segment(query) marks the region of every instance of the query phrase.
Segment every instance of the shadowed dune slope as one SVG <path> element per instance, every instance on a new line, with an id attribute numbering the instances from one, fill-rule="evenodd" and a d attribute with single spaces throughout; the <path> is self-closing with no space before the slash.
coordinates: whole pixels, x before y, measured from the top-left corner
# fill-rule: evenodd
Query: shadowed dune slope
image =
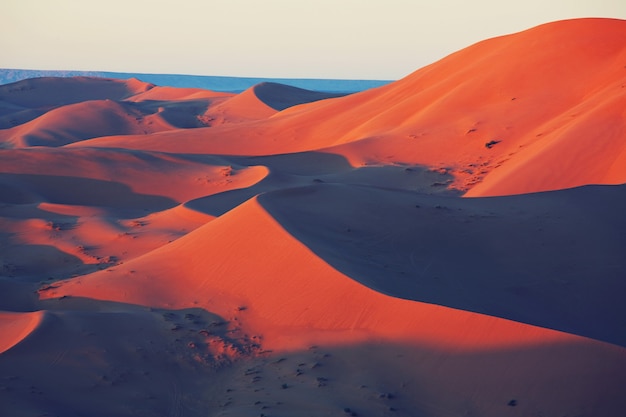
<path id="1" fill-rule="evenodd" d="M 626 290 L 626 264 L 623 258 L 626 200 L 626 187 L 587 187 L 554 192 L 495 198 L 464 199 L 448 196 L 418 194 L 386 188 L 322 184 L 295 190 L 277 191 L 260 196 L 259 201 L 291 234 L 339 271 L 374 289 L 393 296 L 478 312 L 594 338 L 626 346 L 626 311 L 620 297 Z"/>
<path id="2" fill-rule="evenodd" d="M 307 90 L 281 84 L 268 82 L 264 82 L 253 87 L 253 91 L 259 99 L 270 107 L 278 111 L 284 110 L 297 105 L 313 102 L 330 98 L 345 96 L 344 94 L 327 93 Z"/>
<path id="3" fill-rule="evenodd" d="M 172 129 L 174 128 L 161 118 L 151 118 L 150 122 L 143 122 L 144 116 L 149 115 L 138 107 L 124 103 L 107 100 L 89 101 L 64 106 L 54 109 L 31 121 L 14 128 L 0 131 L 0 142 L 4 142 L 5 146 L 19 147 L 38 146 L 61 146 L 71 143 L 100 136 L 111 135 L 142 134 L 155 131 Z"/>
<path id="4" fill-rule="evenodd" d="M 199 309 L 172 310 L 139 308 L 120 304 L 100 304 L 97 311 L 81 309 L 82 300 L 65 300 L 72 309 L 45 314 L 47 319 L 23 341 L 0 356 L 0 366 L 11 383 L 10 393 L 0 389 L 3 411 L 16 415 L 66 414 L 78 412 L 95 416 L 127 416 L 172 414 L 196 416 L 217 415 L 256 416 L 271 410 L 278 415 L 345 415 L 347 409 L 360 415 L 395 416 L 428 416 L 477 414 L 494 417 L 514 411 L 527 416 L 539 411 L 556 415 L 577 415 L 589 410 L 606 417 L 618 417 L 625 404 L 620 389 L 625 382 L 622 352 L 612 346 L 588 342 L 584 340 L 480 351 L 450 351 L 424 346 L 410 346 L 378 342 L 341 346 L 312 346 L 304 350 L 276 355 L 263 354 L 244 360 L 231 361 L 246 353 L 242 336 L 218 325 L 221 318 Z"/>
<path id="5" fill-rule="evenodd" d="M 130 97 L 150 90 L 154 85 L 142 82 L 136 79 L 118 80 L 104 78 L 88 77 L 56 78 L 44 77 L 19 81 L 15 83 L 0 85 L 0 101 L 23 107 L 55 107 L 92 100 L 123 100 Z"/>

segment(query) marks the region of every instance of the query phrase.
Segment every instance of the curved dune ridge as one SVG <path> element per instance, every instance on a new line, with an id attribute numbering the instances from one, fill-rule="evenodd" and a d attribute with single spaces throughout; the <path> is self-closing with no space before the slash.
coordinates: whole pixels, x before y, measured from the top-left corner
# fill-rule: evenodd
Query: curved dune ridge
<path id="1" fill-rule="evenodd" d="M 254 320 L 249 330 L 263 333 L 267 348 L 280 350 L 304 348 L 315 341 L 308 339 L 318 331 L 347 332 L 338 336 L 337 342 L 347 343 L 371 333 L 393 340 L 416 340 L 424 343 L 459 349 L 512 346 L 557 341 L 571 336 L 490 317 L 387 297 L 356 283 L 332 268 L 290 235 L 253 199 L 175 242 L 118 267 L 114 278 L 106 271 L 66 282 L 54 289 L 43 293 L 44 298 L 68 295 L 150 306 L 180 309 L 199 305 L 226 317 L 235 305 L 247 306 Z M 183 257 L 186 261 L 183 266 L 175 261 Z M 306 329 L 298 338 L 299 329 Z"/>
<path id="2" fill-rule="evenodd" d="M 0 410 L 7 415 L 335 416 L 343 415 L 412 416 L 595 415 L 621 417 L 626 406 L 626 306 L 620 298 L 626 290 L 625 231 L 626 189 L 626 20 L 580 19 L 557 22 L 477 43 L 390 84 L 348 95 L 311 91 L 264 82 L 237 94 L 95 78 L 41 78 L 0 86 Z"/>
<path id="3" fill-rule="evenodd" d="M 37 328 L 41 322 L 44 314 L 41 312 L 22 313 L 4 312 L 0 312 L 0 354 L 10 349 L 19 343 Z"/>
<path id="4" fill-rule="evenodd" d="M 3 171 L 0 175 L 0 182 L 15 187 L 24 193 L 39 194 L 41 201 L 60 203 L 85 201 L 85 205 L 108 206 L 112 207 L 130 205 L 139 200 L 153 197 L 155 203 L 168 199 L 179 203 L 236 188 L 248 187 L 262 180 L 268 173 L 267 168 L 260 166 L 238 166 L 225 159 L 208 155 L 200 158 L 186 158 L 182 156 L 156 152 L 140 152 L 112 149 L 99 149 L 79 148 L 63 149 L 34 147 L 26 149 L 6 150 L 0 153 Z M 162 187 L 173 178 L 178 179 L 174 187 Z"/>
<path id="5" fill-rule="evenodd" d="M 209 108 L 204 115 L 212 126 L 263 120 L 273 116 L 280 111 L 298 105 L 340 96 L 345 94 L 323 93 L 270 82 L 263 82 L 252 87 Z"/>
<path id="6" fill-rule="evenodd" d="M 253 87 L 255 95 L 264 103 L 275 110 L 279 111 L 302 104 L 309 103 L 330 98 L 340 97 L 346 95 L 313 91 L 276 83 L 268 82 L 264 82 Z"/>
<path id="7" fill-rule="evenodd" d="M 148 121 L 143 121 L 146 114 L 139 109 L 108 100 L 104 101 L 89 101 L 65 106 L 52 110 L 33 120 L 17 127 L 0 132 L 0 141 L 7 145 L 18 148 L 33 146 L 60 146 L 79 141 L 105 135 L 150 133 L 162 130 L 168 130 L 174 128 L 164 120 L 152 118 Z"/>
<path id="8" fill-rule="evenodd" d="M 482 382 L 479 389 L 474 383 L 462 389 L 487 404 L 492 403 L 503 377 L 527 387 L 550 380 L 568 395 L 583 390 L 579 400 L 572 400 L 578 408 L 590 406 L 588 401 L 606 401 L 602 409 L 612 415 L 621 405 L 616 388 L 625 382 L 626 352 L 623 348 L 563 333 L 488 316 L 386 296 L 362 286 L 331 267 L 290 235 L 254 199 L 174 242 L 114 268 L 64 282 L 58 287 L 41 291 L 43 299 L 68 296 L 120 302 L 176 310 L 200 307 L 217 314 L 226 320 L 231 331 L 244 333 L 277 354 L 306 351 L 312 345 L 340 347 L 356 343 L 391 342 L 414 346 L 407 365 L 401 354 L 399 362 L 391 361 L 389 370 L 394 376 L 411 368 L 413 379 L 424 370 L 416 364 L 453 360 L 458 355 L 485 352 L 506 352 L 506 364 L 497 365 L 488 359 L 481 360 L 485 367 L 497 366 L 503 373 Z M 406 411 L 409 416 L 420 401 L 433 401 L 437 405 L 429 414 L 438 416 L 442 409 L 453 410 L 460 399 L 448 400 L 451 388 L 462 399 L 466 395 L 455 391 L 448 381 L 434 397 L 421 390 L 399 390 L 406 395 L 411 391 L 417 400 Z M 572 408 L 555 403 L 555 397 L 522 392 L 522 397 L 529 399 L 530 407 L 563 411 Z M 430 381 L 450 378 L 454 372 L 444 367 L 429 370 L 423 377 Z M 601 395 L 588 392 L 592 380 L 604 387 Z M 347 349 L 352 361 L 364 354 L 360 350 Z M 340 381 L 343 377 L 327 369 L 323 374 Z M 366 355 L 367 367 L 376 366 L 377 360 Z M 287 378 L 283 384 L 298 383 Z M 563 346 L 568 346 L 567 353 L 560 353 Z M 246 372 L 254 372 L 249 363 Z"/>
<path id="9" fill-rule="evenodd" d="M 317 184 L 298 189 L 282 190 L 261 195 L 258 201 L 287 231 L 335 268 L 361 283 L 392 296 L 487 314 L 625 345 L 624 337 L 626 310 L 621 305 L 619 295 L 626 287 L 621 275 L 625 267 L 618 230 L 626 228 L 622 213 L 626 208 L 626 187 L 620 186 L 607 193 L 606 189 L 592 187 L 493 199 L 488 198 L 462 199 L 439 195 L 427 195 L 375 187 L 338 184 Z"/>
<path id="10" fill-rule="evenodd" d="M 154 85 L 135 79 L 131 79 L 124 81 L 91 77 L 53 78 L 47 77 L 24 80 L 0 86 L 0 99 L 4 102 L 15 106 L 32 107 L 45 107 L 52 108 L 57 106 L 77 103 L 92 100 L 123 100 L 150 90 Z"/>

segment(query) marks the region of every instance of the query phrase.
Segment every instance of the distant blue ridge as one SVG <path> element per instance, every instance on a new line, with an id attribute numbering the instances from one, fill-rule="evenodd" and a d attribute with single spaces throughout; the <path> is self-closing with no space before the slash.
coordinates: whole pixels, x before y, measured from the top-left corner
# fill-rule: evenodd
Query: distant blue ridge
<path id="1" fill-rule="evenodd" d="M 42 77 L 63 77 L 82 76 L 124 79 L 134 78 L 160 86 L 166 86 L 188 88 L 198 88 L 222 92 L 238 93 L 262 82 L 273 82 L 310 90 L 334 93 L 352 93 L 377 87 L 393 82 L 389 80 L 352 80 L 330 79 L 300 79 L 278 78 L 260 78 L 213 76 L 162 74 L 127 73 L 115 72 L 87 71 L 41 70 L 14 69 L 0 69 L 0 85 L 16 82 L 24 79 Z"/>

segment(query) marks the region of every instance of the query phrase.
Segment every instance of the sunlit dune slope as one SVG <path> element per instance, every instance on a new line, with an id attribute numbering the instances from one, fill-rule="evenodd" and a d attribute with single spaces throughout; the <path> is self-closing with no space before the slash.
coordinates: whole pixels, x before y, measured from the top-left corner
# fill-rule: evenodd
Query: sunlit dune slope
<path id="1" fill-rule="evenodd" d="M 175 128 L 162 118 L 153 116 L 139 107 L 130 104 L 107 100 L 105 101 L 88 101 L 65 106 L 52 110 L 29 122 L 11 129 L 0 131 L 0 140 L 7 147 L 47 146 L 52 147 L 106 135 L 144 134 L 162 130 L 169 130 Z"/>
<path id="2" fill-rule="evenodd" d="M 0 312 L 0 354 L 6 351 L 20 342 L 38 326 L 42 319 L 43 313 L 41 312 L 24 313 Z"/>
<path id="3" fill-rule="evenodd" d="M 626 183 L 626 174 L 623 170 L 626 78 L 623 62 L 626 58 L 626 21 L 610 19 L 578 19 L 547 24 L 518 33 L 487 40 L 468 47 L 389 85 L 341 98 L 320 101 L 287 109 L 266 120 L 257 121 L 251 130 L 244 131 L 231 126 L 188 133 L 173 132 L 153 137 L 112 137 L 85 142 L 83 146 L 118 146 L 179 152 L 234 154 L 269 154 L 324 149 L 347 156 L 355 164 L 407 163 L 448 168 L 456 177 L 454 187 L 468 192 L 468 196 L 512 194 L 564 188 L 593 183 Z"/>
<path id="4" fill-rule="evenodd" d="M 210 122 L 212 126 L 227 124 L 239 123 L 256 120 L 262 120 L 274 115 L 277 111 L 266 104 L 257 97 L 254 86 L 232 97 L 207 110 L 205 116 Z"/>
<path id="5" fill-rule="evenodd" d="M 209 99 L 218 101 L 231 97 L 236 94 L 223 92 L 218 92 L 196 88 L 180 88 L 164 86 L 155 86 L 143 92 L 138 93 L 127 98 L 126 101 L 136 102 L 147 101 L 163 101 L 163 102 L 196 100 Z"/>
<path id="6" fill-rule="evenodd" d="M 37 148 L 3 150 L 0 154 L 1 166 L 0 183 L 19 192 L 11 202 L 46 202 L 111 207 L 142 207 L 146 210 L 162 209 L 163 205 L 183 203 L 195 198 L 202 197 L 232 189 L 248 187 L 263 179 L 267 173 L 267 168 L 259 166 L 238 166 L 213 155 L 188 157 L 155 152 L 139 152 L 114 149 L 76 149 L 35 147 Z M 170 183 L 174 186 L 163 186 Z"/>

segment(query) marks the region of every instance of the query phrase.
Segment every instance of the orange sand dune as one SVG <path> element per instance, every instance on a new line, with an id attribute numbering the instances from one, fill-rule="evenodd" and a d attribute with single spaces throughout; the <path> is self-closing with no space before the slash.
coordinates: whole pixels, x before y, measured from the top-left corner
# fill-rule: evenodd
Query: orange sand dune
<path id="1" fill-rule="evenodd" d="M 624 240 L 626 199 L 626 101 L 626 20 L 581 19 L 557 22 L 475 44 L 386 86 L 341 97 L 267 82 L 237 94 L 154 86 L 137 80 L 122 81 L 88 78 L 27 80 L 0 88 L 0 415 L 181 416 L 500 416 L 567 415 L 621 417 L 626 409 L 626 332 Z"/>
<path id="2" fill-rule="evenodd" d="M 466 196 L 495 195 L 503 195 L 570 187 L 591 183 L 598 184 L 620 184 L 626 182 L 626 88 L 614 88 L 604 91 L 589 99 L 583 109 L 574 107 L 572 113 L 563 118 L 570 118 L 559 124 L 551 123 L 545 128 L 549 137 L 528 145 L 499 169 L 491 173 L 483 182 L 470 190 Z"/>
<path id="3" fill-rule="evenodd" d="M 337 94 L 317 92 L 269 82 L 265 82 L 254 86 L 235 96 L 209 109 L 204 115 L 212 126 L 224 124 L 238 123 L 249 121 L 266 119 L 274 115 L 279 111 L 298 105 L 340 96 Z"/>
<path id="4" fill-rule="evenodd" d="M 243 131 L 232 126 L 183 133 L 173 132 L 155 137 L 113 137 L 89 141 L 79 146 L 108 146 L 190 153 L 245 154 L 271 154 L 324 149 L 346 156 L 355 164 L 416 164 L 448 168 L 456 177 L 454 187 L 466 191 L 481 181 L 485 183 L 467 196 L 520 193 L 564 188 L 593 183 L 626 183 L 626 173 L 622 170 L 619 156 L 605 162 L 606 155 L 622 155 L 624 147 L 624 88 L 626 77 L 621 63 L 626 55 L 626 47 L 621 40 L 626 36 L 626 21 L 606 19 L 579 19 L 546 24 L 526 31 L 481 42 L 449 56 L 394 83 L 375 89 L 333 100 L 325 100 L 287 109 L 268 120 L 262 120 Z M 499 182 L 494 169 L 508 166 L 529 168 L 507 174 L 507 190 L 488 192 L 492 180 Z M 593 144 L 602 151 L 590 158 L 588 149 Z M 545 155 L 539 150 L 551 147 Z M 533 163 L 537 152 L 543 155 Z M 576 170 L 566 170 L 569 165 L 576 166 Z"/>
<path id="5" fill-rule="evenodd" d="M 126 101 L 138 103 L 138 107 L 168 122 L 173 126 L 179 128 L 193 128 L 211 126 L 217 123 L 212 115 L 217 112 L 214 108 L 221 108 L 228 101 L 236 95 L 232 93 L 215 92 L 201 89 L 165 87 L 155 87 L 147 91 L 130 97 Z"/>
<path id="6" fill-rule="evenodd" d="M 112 101 L 88 101 L 56 108 L 31 121 L 13 128 L 0 131 L 0 142 L 6 147 L 48 146 L 53 147 L 105 135 L 145 134 L 163 130 L 170 130 L 174 127 L 161 118 L 155 117 L 136 107 Z"/>
<path id="7" fill-rule="evenodd" d="M 132 207 L 147 203 L 146 209 L 150 208 L 149 201 L 152 197 L 154 203 L 168 205 L 168 200 L 182 203 L 195 198 L 242 187 L 248 187 L 262 180 L 267 174 L 267 169 L 261 166 L 236 166 L 221 158 L 212 156 L 187 158 L 183 156 L 160 153 L 139 153 L 125 150 L 97 149 L 31 148 L 18 150 L 5 150 L 0 153 L 2 168 L 0 183 L 13 184 L 23 192 L 38 194 L 37 200 L 63 204 L 67 203 L 111 207 Z M 176 187 L 163 187 L 163 183 L 177 179 Z"/>
<path id="8" fill-rule="evenodd" d="M 430 345 L 468 349 L 525 345 L 531 343 L 567 340 L 573 336 L 485 316 L 387 297 L 360 285 L 332 268 L 290 235 L 253 199 L 182 238 L 155 251 L 113 269 L 66 281 L 56 288 L 42 292 L 44 298 L 65 296 L 82 297 L 136 304 L 152 307 L 180 309 L 200 306 L 227 318 L 242 305 L 250 315 L 249 330 L 264 335 L 264 346 L 272 349 L 300 349 L 327 337 L 344 343 L 374 336 L 397 341 L 414 341 Z M 183 265 L 178 259 L 186 259 Z M 307 193 L 303 190 L 292 193 Z"/>
<path id="9" fill-rule="evenodd" d="M 25 121 L 11 128 L 0 130 L 0 147 L 60 146 L 79 141 L 103 136 L 139 134 L 143 135 L 172 129 L 202 127 L 206 125 L 206 110 L 228 98 L 227 94 L 195 89 L 180 89 L 156 87 L 122 101 L 102 100 L 91 100 L 57 107 L 40 115 L 36 109 L 24 110 L 20 108 L 4 117 L 5 123 L 11 126 L 20 120 L 35 116 L 32 120 Z M 52 84 L 59 83 L 61 79 L 55 79 Z"/>
<path id="10" fill-rule="evenodd" d="M 139 102 L 144 101 L 161 101 L 168 102 L 173 101 L 211 99 L 209 100 L 222 100 L 233 96 L 234 93 L 218 92 L 196 88 L 181 88 L 162 86 L 154 86 L 154 87 L 143 92 L 140 92 L 130 97 L 125 99 L 125 101 Z"/>
<path id="11" fill-rule="evenodd" d="M 307 90 L 291 86 L 268 82 L 264 82 L 253 87 L 255 95 L 264 103 L 275 110 L 280 111 L 299 105 L 327 99 L 330 98 L 340 97 L 346 94 L 327 93 Z"/>
<path id="12" fill-rule="evenodd" d="M 490 404 L 494 392 L 510 378 L 526 387 L 547 379 L 558 380 L 559 389 L 567 396 L 596 384 L 606 387 L 602 395 L 588 393 L 580 396 L 574 407 L 602 398 L 610 415 L 620 407 L 614 388 L 626 382 L 623 378 L 626 361 L 625 349 L 588 339 L 488 316 L 386 296 L 360 285 L 331 267 L 290 235 L 253 199 L 174 242 L 125 264 L 60 283 L 59 287 L 41 290 L 41 297 L 52 300 L 64 296 L 115 301 L 176 310 L 197 307 L 216 313 L 227 321 L 230 329 L 246 335 L 274 353 L 292 352 L 296 357 L 313 345 L 345 347 L 355 343 L 403 343 L 409 355 L 408 365 L 391 361 L 389 371 L 397 376 L 401 369 L 411 369 L 412 378 L 424 371 L 423 364 L 454 362 L 457 355 L 506 352 L 508 365 L 500 365 L 500 370 L 479 388 L 473 383 L 472 397 L 482 404 Z M 455 384 L 445 380 L 452 374 L 450 369 L 433 366 L 423 377 L 422 382 L 438 380 L 440 393 L 427 395 L 419 389 L 415 396 L 420 399 L 409 408 L 413 410 L 424 401 L 432 402 L 429 415 L 438 415 L 457 401 L 467 401 L 467 386 L 452 403 L 447 397 Z M 532 407 L 562 411 L 568 407 L 536 394 L 530 394 Z M 354 361 L 365 353 L 358 348 L 347 348 Z M 562 379 L 564 368 L 575 377 Z M 568 346 L 569 354 L 559 355 L 562 346 Z M 370 358 L 366 367 L 378 363 L 379 359 Z M 501 411 L 485 411 L 485 415 L 498 415 Z M 306 191 L 287 191 L 296 195 Z M 491 367 L 486 358 L 483 366 Z M 547 353 L 534 354 L 535 349 Z M 420 353 L 422 348 L 431 353 Z"/>
<path id="13" fill-rule="evenodd" d="M 21 106 L 27 108 L 45 107 L 50 108 L 92 100 L 122 100 L 147 91 L 154 87 L 154 85 L 134 79 L 124 81 L 92 77 L 51 78 L 45 77 L 25 80 L 0 86 L 0 101 L 16 106 Z"/>
<path id="14" fill-rule="evenodd" d="M 275 114 L 277 111 L 273 109 L 260 100 L 255 93 L 255 87 L 251 87 L 243 92 L 232 97 L 222 102 L 211 108 L 206 112 L 205 117 L 209 120 L 212 125 L 219 125 L 233 123 L 238 123 L 255 120 L 265 119 Z"/>
<path id="15" fill-rule="evenodd" d="M 37 327 L 41 322 L 43 316 L 42 312 L 22 313 L 0 312 L 0 354 L 8 350 L 12 347 L 19 343 Z"/>
<path id="16" fill-rule="evenodd" d="M 235 94 L 188 88 L 158 87 L 135 80 L 95 79 L 77 77 L 72 79 L 62 78 L 48 78 L 28 80 L 0 87 L 0 127 L 7 130 L 0 131 L 0 142 L 4 142 L 4 146 L 58 146 L 99 136 L 146 134 L 179 128 L 194 128 L 209 125 L 204 114 L 208 109 L 233 96 Z M 40 99 L 54 94 L 55 99 L 49 103 Z"/>

